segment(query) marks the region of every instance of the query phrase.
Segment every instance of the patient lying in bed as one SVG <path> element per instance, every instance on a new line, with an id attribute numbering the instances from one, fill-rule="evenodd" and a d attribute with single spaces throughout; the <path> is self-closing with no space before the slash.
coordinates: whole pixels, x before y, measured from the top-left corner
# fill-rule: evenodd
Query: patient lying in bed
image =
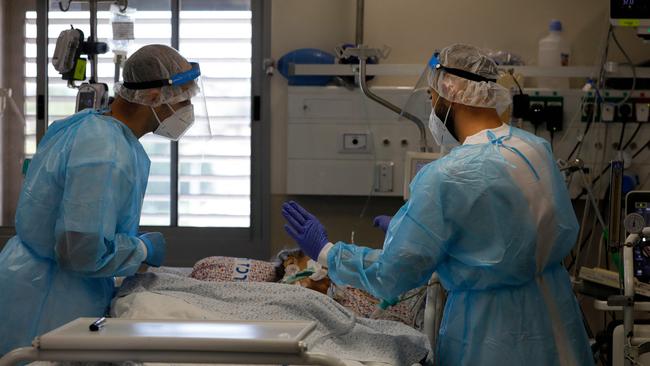
<path id="1" fill-rule="evenodd" d="M 195 264 L 191 277 L 203 281 L 226 282 L 277 282 L 302 286 L 327 295 L 359 316 L 369 318 L 399 321 L 417 329 L 421 329 L 422 325 L 426 293 L 425 288 L 416 289 L 402 296 L 402 301 L 384 310 L 379 309 L 379 300 L 359 289 L 337 286 L 331 282 L 327 274 L 327 270 L 312 260 L 298 249 L 281 251 L 274 262 L 268 262 L 243 258 L 223 257 L 218 256 L 205 258 Z"/>

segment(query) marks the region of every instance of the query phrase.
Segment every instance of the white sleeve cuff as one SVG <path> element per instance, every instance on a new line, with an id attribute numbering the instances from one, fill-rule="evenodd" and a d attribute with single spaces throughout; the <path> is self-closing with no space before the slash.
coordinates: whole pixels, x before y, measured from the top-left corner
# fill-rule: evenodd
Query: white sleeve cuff
<path id="1" fill-rule="evenodd" d="M 328 242 L 321 250 L 319 254 L 317 259 L 318 263 L 322 265 L 324 267 L 328 267 L 328 263 L 327 261 L 329 252 L 334 245 L 330 242 Z"/>

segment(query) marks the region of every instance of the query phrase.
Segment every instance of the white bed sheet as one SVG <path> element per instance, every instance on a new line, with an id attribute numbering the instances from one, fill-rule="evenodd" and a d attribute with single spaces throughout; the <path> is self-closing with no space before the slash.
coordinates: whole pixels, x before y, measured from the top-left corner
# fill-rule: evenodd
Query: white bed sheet
<path id="1" fill-rule="evenodd" d="M 195 306 L 177 298 L 165 295 L 146 292 L 126 296 L 115 302 L 112 311 L 112 315 L 117 317 L 131 319 L 200 319 L 211 320 L 214 316 L 211 312 Z M 355 360 L 342 360 L 349 366 L 394 366 L 387 363 L 375 362 L 362 362 Z M 169 366 L 175 364 L 153 363 L 145 363 L 146 366 Z M 201 366 L 197 364 L 195 366 Z"/>

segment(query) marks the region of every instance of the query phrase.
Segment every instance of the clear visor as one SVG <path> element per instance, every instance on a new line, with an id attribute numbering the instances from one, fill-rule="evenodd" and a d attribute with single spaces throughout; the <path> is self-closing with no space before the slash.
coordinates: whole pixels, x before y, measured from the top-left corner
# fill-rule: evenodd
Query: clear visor
<path id="1" fill-rule="evenodd" d="M 402 107 L 402 112 L 400 115 L 400 121 L 412 121 L 411 117 L 417 118 L 427 126 L 432 107 L 431 90 L 429 81 L 432 70 L 428 65 L 423 71 L 418 79 L 405 103 Z M 431 133 L 430 132 L 427 128 L 427 133 Z"/>
<path id="2" fill-rule="evenodd" d="M 208 176 L 225 173 L 218 170 L 214 167 L 233 166 L 232 170 L 225 175 L 238 175 L 247 165 L 239 162 L 250 156 L 250 137 L 251 133 L 250 82 L 224 83 L 222 75 L 223 71 L 218 68 L 208 65 L 202 69 L 202 74 L 196 81 L 200 88 L 200 92 L 191 99 L 194 109 L 195 122 L 179 142 L 179 152 L 182 157 L 180 161 L 195 167 L 201 167 L 200 174 Z M 206 210 L 210 209 L 206 204 Z M 206 202 L 211 200 L 206 198 Z M 232 157 L 227 159 L 223 157 Z"/>
<path id="3" fill-rule="evenodd" d="M 199 76 L 194 81 L 198 87 L 197 93 L 191 97 L 191 101 L 194 108 L 194 122 L 192 126 L 185 136 L 197 138 L 197 137 L 206 138 L 211 138 L 217 135 L 217 130 L 216 126 L 213 126 L 213 119 L 212 119 L 208 109 L 208 98 L 206 94 L 206 86 L 203 76 Z"/>
<path id="4" fill-rule="evenodd" d="M 494 108 L 502 118 L 508 117 L 503 114 L 509 109 L 512 103 L 510 91 L 496 82 L 495 80 L 469 71 L 441 66 L 437 58 L 433 56 L 421 74 L 404 107 L 403 118 L 409 113 L 418 117 L 428 119 L 431 109 L 431 90 L 435 90 L 440 97 L 450 102 L 480 108 Z"/>

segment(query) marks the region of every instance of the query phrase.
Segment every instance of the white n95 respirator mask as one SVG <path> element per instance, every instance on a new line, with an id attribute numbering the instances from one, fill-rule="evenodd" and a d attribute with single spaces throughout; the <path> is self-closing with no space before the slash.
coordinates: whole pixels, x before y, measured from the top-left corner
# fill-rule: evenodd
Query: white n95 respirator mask
<path id="1" fill-rule="evenodd" d="M 429 128 L 435 141 L 441 148 L 441 152 L 447 152 L 456 147 L 460 145 L 459 141 L 452 135 L 446 126 L 447 121 L 451 108 L 448 108 L 446 116 L 444 121 L 440 119 L 440 118 L 435 112 L 437 104 L 440 98 L 437 98 L 436 102 L 431 111 L 429 122 Z"/>
<path id="2" fill-rule="evenodd" d="M 173 112 L 173 114 L 161 121 L 152 107 L 152 110 L 154 115 L 159 124 L 158 128 L 152 133 L 169 139 L 175 141 L 179 140 L 189 129 L 194 124 L 194 112 L 193 105 L 187 105 L 175 111 L 168 103 L 167 105 Z"/>

